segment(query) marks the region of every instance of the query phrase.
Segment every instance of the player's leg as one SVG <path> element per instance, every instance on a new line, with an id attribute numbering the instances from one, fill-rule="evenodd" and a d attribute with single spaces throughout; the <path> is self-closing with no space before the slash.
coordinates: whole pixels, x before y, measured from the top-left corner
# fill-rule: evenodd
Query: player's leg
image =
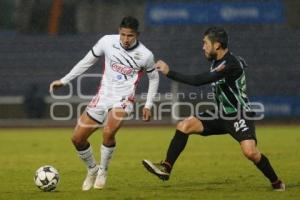
<path id="1" fill-rule="evenodd" d="M 96 163 L 95 159 L 92 152 L 92 148 L 89 142 L 88 141 L 89 136 L 96 130 L 98 126 L 97 122 L 96 122 L 88 116 L 86 112 L 84 112 L 79 119 L 75 128 L 71 139 L 77 151 L 79 156 L 86 166 L 88 171 L 87 175 L 84 181 L 82 186 L 82 190 L 89 190 L 93 185 L 99 168 Z"/>
<path id="2" fill-rule="evenodd" d="M 104 126 L 103 133 L 103 143 L 100 150 L 101 154 L 101 159 L 100 166 L 96 180 L 94 186 L 94 188 L 98 189 L 102 189 L 105 185 L 107 176 L 107 173 L 109 162 L 111 158 L 116 147 L 116 141 L 115 136 L 123 121 L 124 117 L 128 116 L 127 115 L 126 111 L 122 108 L 113 108 L 108 112 L 107 121 L 106 125 Z"/>
<path id="3" fill-rule="evenodd" d="M 165 161 L 161 163 L 157 164 L 151 162 L 151 161 L 147 160 L 143 160 L 142 162 L 146 169 L 152 173 L 156 175 L 161 179 L 164 180 L 168 180 L 173 166 L 179 156 L 184 149 L 188 140 L 189 135 L 193 133 L 202 133 L 204 128 L 202 122 L 198 119 L 196 117 L 192 116 L 178 123 L 177 125 L 175 134 L 168 148 L 168 149 Z"/>
<path id="4" fill-rule="evenodd" d="M 208 136 L 218 134 L 216 135 L 223 134 L 227 134 L 224 130 L 223 123 L 220 123 L 220 119 L 215 117 L 213 109 L 212 111 L 197 114 L 197 116 L 190 117 L 178 123 L 176 128 L 177 128 L 174 136 L 169 146 L 165 160 L 163 162 L 156 164 L 148 160 L 143 160 L 142 162 L 146 169 L 157 176 L 163 180 L 168 180 L 172 169 L 177 159 L 181 153 L 184 149 L 190 134 L 199 134 L 203 136 Z"/>
<path id="5" fill-rule="evenodd" d="M 196 117 L 192 116 L 192 117 L 187 118 L 177 124 L 175 134 L 169 146 L 167 153 L 166 158 L 164 162 L 169 170 L 170 172 L 172 167 L 181 153 L 184 149 L 188 140 L 189 135 L 193 133 L 202 133 L 203 130 L 203 126 L 202 122 L 198 119 Z"/>
<path id="6" fill-rule="evenodd" d="M 256 166 L 269 180 L 274 190 L 279 191 L 283 191 L 285 190 L 285 186 L 283 182 L 278 178 L 270 162 L 267 157 L 263 154 L 261 154 L 256 145 L 256 141 L 254 140 L 244 140 L 240 142 L 240 144 L 242 151 L 246 158 L 247 158 L 253 162 Z"/>
<path id="7" fill-rule="evenodd" d="M 224 121 L 226 124 L 231 135 L 240 143 L 241 149 L 246 158 L 247 158 L 254 163 L 257 167 L 270 181 L 274 190 L 281 191 L 285 190 L 285 185 L 278 178 L 275 172 L 268 159 L 265 155 L 261 154 L 257 147 L 257 141 L 256 137 L 254 121 L 241 118 L 240 119 L 231 121 L 230 120 L 226 121 Z"/>

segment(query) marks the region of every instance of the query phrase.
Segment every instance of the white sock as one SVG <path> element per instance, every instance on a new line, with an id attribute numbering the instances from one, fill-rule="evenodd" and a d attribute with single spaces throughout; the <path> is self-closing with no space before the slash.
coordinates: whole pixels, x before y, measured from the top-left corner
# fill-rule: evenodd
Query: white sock
<path id="1" fill-rule="evenodd" d="M 80 151 L 78 151 L 79 156 L 83 162 L 84 162 L 87 167 L 88 171 L 92 173 L 95 173 L 98 168 L 94 157 L 92 151 L 92 149 L 91 144 L 87 149 Z"/>
<path id="2" fill-rule="evenodd" d="M 107 147 L 102 144 L 101 147 L 101 157 L 100 168 L 106 170 L 108 169 L 109 162 L 116 147 L 115 146 L 113 147 Z"/>

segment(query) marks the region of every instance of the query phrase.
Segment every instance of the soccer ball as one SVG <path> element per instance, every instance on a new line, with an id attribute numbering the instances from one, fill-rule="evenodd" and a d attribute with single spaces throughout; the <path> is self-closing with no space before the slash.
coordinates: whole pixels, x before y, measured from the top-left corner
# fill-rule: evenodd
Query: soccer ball
<path id="1" fill-rule="evenodd" d="M 48 165 L 44 165 L 46 166 L 41 166 L 40 168 L 36 170 L 34 178 L 35 185 L 40 189 L 43 191 L 52 191 L 56 188 L 59 181 L 59 174 L 57 170 L 52 166 Z"/>

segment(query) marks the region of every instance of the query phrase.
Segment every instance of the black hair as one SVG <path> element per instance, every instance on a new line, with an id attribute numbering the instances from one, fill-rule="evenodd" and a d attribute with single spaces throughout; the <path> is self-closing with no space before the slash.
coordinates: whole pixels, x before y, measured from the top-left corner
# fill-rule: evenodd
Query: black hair
<path id="1" fill-rule="evenodd" d="M 138 31 L 139 26 L 139 22 L 135 17 L 129 16 L 125 16 L 122 20 L 120 26 L 120 28 L 129 28 L 135 30 L 137 33 Z"/>
<path id="2" fill-rule="evenodd" d="M 225 29 L 221 27 L 210 27 L 205 31 L 204 36 L 207 36 L 212 43 L 217 42 L 219 42 L 220 43 L 222 48 L 224 49 L 228 48 L 228 35 Z"/>

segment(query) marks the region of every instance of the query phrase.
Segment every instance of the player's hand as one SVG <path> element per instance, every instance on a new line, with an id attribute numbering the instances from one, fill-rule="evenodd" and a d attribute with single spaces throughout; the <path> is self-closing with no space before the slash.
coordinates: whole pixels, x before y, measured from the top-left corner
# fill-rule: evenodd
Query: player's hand
<path id="1" fill-rule="evenodd" d="M 169 68 L 168 64 L 161 60 L 158 60 L 155 65 L 155 68 L 163 74 L 166 75 L 169 73 Z"/>
<path id="2" fill-rule="evenodd" d="M 143 121 L 150 121 L 151 117 L 151 110 L 148 108 L 144 107 L 143 110 Z"/>
<path id="3" fill-rule="evenodd" d="M 50 93 L 54 91 L 53 90 L 57 89 L 63 86 L 64 85 L 60 80 L 56 80 L 54 81 L 50 84 L 49 91 Z"/>

